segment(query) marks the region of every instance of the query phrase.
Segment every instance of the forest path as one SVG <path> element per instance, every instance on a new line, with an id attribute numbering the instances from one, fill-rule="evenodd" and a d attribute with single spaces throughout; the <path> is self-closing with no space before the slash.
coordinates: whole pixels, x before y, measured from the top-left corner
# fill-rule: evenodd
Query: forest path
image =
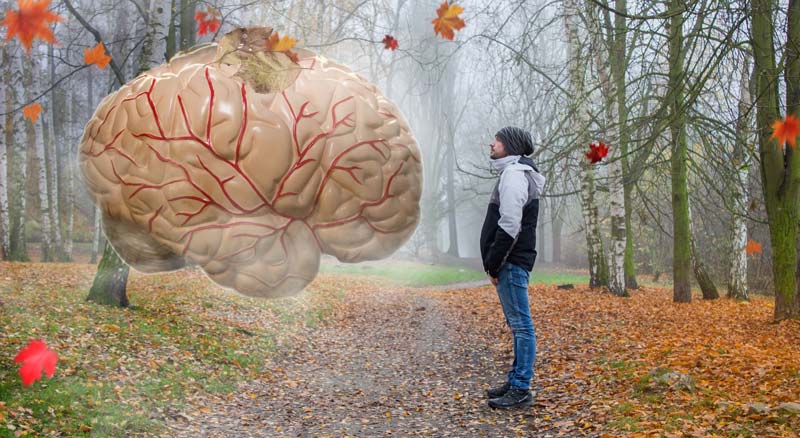
<path id="1" fill-rule="evenodd" d="M 168 426 L 179 437 L 219 436 L 278 437 L 346 436 L 363 437 L 390 436 L 478 437 L 549 436 L 596 436 L 597 432 L 577 430 L 575 406 L 567 411 L 549 400 L 556 398 L 581 399 L 580 388 L 573 385 L 558 385 L 536 378 L 532 389 L 538 390 L 543 383 L 550 386 L 548 400 L 538 399 L 534 406 L 515 410 L 494 410 L 488 407 L 484 394 L 485 389 L 502 382 L 512 359 L 510 332 L 505 327 L 502 315 L 493 287 L 457 290 L 442 288 L 421 289 L 384 287 L 364 292 L 345 294 L 342 310 L 317 328 L 310 328 L 289 345 L 279 348 L 268 367 L 276 372 L 268 379 L 249 382 L 228 398 L 211 399 L 206 396 L 190 400 L 192 408 L 174 417 Z M 538 367 L 546 364 L 548 345 L 539 345 Z M 572 390 L 572 394 L 553 394 Z"/>

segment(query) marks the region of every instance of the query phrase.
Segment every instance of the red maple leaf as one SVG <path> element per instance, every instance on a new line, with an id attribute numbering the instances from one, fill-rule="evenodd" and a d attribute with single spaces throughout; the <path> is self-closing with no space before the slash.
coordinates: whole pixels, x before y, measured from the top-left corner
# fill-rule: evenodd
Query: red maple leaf
<path id="1" fill-rule="evenodd" d="M 8 10 L 0 25 L 7 26 L 6 41 L 16 36 L 29 54 L 33 39 L 36 38 L 55 44 L 56 42 L 54 35 L 48 24 L 49 23 L 63 20 L 60 16 L 48 10 L 50 0 L 43 0 L 39 1 L 31 0 L 17 0 L 18 11 Z"/>
<path id="2" fill-rule="evenodd" d="M 398 42 L 395 38 L 390 35 L 385 35 L 385 37 L 382 41 L 384 44 L 386 49 L 394 51 L 398 48 Z"/>
<path id="3" fill-rule="evenodd" d="M 448 5 L 448 1 L 445 0 L 436 11 L 438 18 L 432 20 L 435 34 L 440 34 L 444 39 L 454 40 L 454 30 L 459 30 L 465 27 L 465 21 L 458 16 L 463 12 L 463 8 L 457 5 L 453 4 Z"/>
<path id="4" fill-rule="evenodd" d="M 198 24 L 198 35 L 202 36 L 206 34 L 216 32 L 220 26 L 220 22 L 219 18 L 220 14 L 216 9 L 210 7 L 205 11 L 198 11 L 195 16 L 195 20 Z"/>
<path id="5" fill-rule="evenodd" d="M 607 155 L 608 151 L 608 147 L 601 141 L 597 141 L 590 144 L 590 152 L 585 154 L 592 164 L 596 163 L 600 161 Z"/>
<path id="6" fill-rule="evenodd" d="M 757 253 L 761 253 L 762 251 L 762 245 L 752 239 L 749 239 L 748 244 L 747 244 L 745 249 L 747 254 L 750 255 Z"/>
<path id="7" fill-rule="evenodd" d="M 209 34 L 210 33 L 214 33 L 219 29 L 220 25 L 220 21 L 218 18 L 215 18 L 211 19 L 206 22 Z"/>
<path id="8" fill-rule="evenodd" d="M 28 386 L 42 378 L 42 372 L 43 370 L 49 379 L 54 375 L 56 365 L 58 358 L 57 354 L 48 348 L 45 342 L 40 340 L 31 340 L 29 344 L 16 355 L 14 359 L 14 363 L 23 363 L 19 371 L 24 386 Z"/>
<path id="9" fill-rule="evenodd" d="M 787 141 L 792 148 L 796 148 L 797 144 L 797 136 L 800 135 L 800 122 L 793 114 L 788 114 L 785 119 L 775 121 L 772 126 L 773 132 L 771 139 L 777 139 L 781 148 Z"/>

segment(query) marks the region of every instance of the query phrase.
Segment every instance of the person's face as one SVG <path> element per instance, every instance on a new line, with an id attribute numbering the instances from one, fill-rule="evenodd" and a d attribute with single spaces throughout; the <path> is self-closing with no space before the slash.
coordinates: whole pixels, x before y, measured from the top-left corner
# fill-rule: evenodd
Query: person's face
<path id="1" fill-rule="evenodd" d="M 493 159 L 497 159 L 506 157 L 508 155 L 502 142 L 501 142 L 496 136 L 494 140 L 490 145 L 490 157 Z"/>

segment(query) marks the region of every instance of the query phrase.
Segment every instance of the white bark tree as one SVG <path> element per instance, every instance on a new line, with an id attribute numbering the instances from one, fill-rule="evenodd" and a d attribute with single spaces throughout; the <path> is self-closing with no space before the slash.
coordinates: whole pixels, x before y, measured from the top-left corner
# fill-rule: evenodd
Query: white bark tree
<path id="1" fill-rule="evenodd" d="M 577 0 L 564 0 L 565 29 L 568 46 L 568 53 L 570 88 L 573 94 L 569 105 L 579 128 L 576 140 L 578 150 L 586 148 L 590 142 L 587 131 L 589 123 L 587 111 L 579 109 L 585 98 L 585 72 L 582 51 L 582 44 L 578 34 L 579 12 Z M 590 274 L 590 287 L 594 288 L 608 284 L 608 274 L 598 220 L 598 209 L 594 198 L 595 184 L 594 167 L 581 156 L 581 185 L 580 189 L 581 209 L 584 222 Z"/>
<path id="2" fill-rule="evenodd" d="M 37 193 L 41 218 L 41 248 L 43 261 L 53 261 L 53 249 L 51 240 L 50 217 L 47 182 L 47 167 L 45 159 L 45 147 L 42 129 L 46 114 L 39 114 L 37 121 L 25 120 L 25 126 L 28 147 L 32 147 L 33 152 L 32 161 L 37 167 Z M 34 102 L 34 82 L 33 78 L 34 72 L 38 72 L 35 62 L 35 54 L 25 58 L 23 65 L 25 92 L 26 101 Z M 23 209 L 22 215 L 26 214 Z"/>
<path id="3" fill-rule="evenodd" d="M 731 216 L 731 260 L 727 297 L 744 300 L 749 300 L 747 278 L 748 266 L 746 248 L 748 236 L 745 214 L 748 208 L 749 198 L 749 191 L 748 187 L 750 162 L 749 145 L 754 140 L 752 134 L 753 111 L 751 111 L 752 101 L 750 90 L 750 65 L 748 56 L 742 64 L 740 79 L 740 95 L 738 108 L 739 112 L 737 122 L 732 165 L 734 169 L 736 179 L 732 185 L 733 209 Z"/>
<path id="4" fill-rule="evenodd" d="M 8 186 L 9 181 L 7 172 L 8 164 L 8 151 L 13 144 L 8 140 L 12 138 L 12 133 L 6 130 L 6 123 L 0 123 L 0 258 L 7 259 L 10 255 L 10 234 Z M 11 94 L 9 91 L 9 84 L 4 81 L 4 86 L 0 88 L 0 104 L 4 111 L 8 111 Z M 9 70 L 8 60 L 7 45 L 0 46 L 0 58 L 5 71 Z M 3 121 L 8 120 L 4 117 Z"/>
<path id="5" fill-rule="evenodd" d="M 611 246 L 609 256 L 609 288 L 612 293 L 619 296 L 628 296 L 625 285 L 625 275 L 624 266 L 626 239 L 623 177 L 621 155 L 621 150 L 614 142 L 619 140 L 618 109 L 616 102 L 616 85 L 611 76 L 608 60 L 604 55 L 609 52 L 604 47 L 603 37 L 598 24 L 597 7 L 595 3 L 589 0 L 586 5 L 588 31 L 590 36 L 593 59 L 596 67 L 604 101 L 605 115 L 605 140 L 611 143 L 609 148 L 610 154 L 608 158 L 611 226 Z"/>

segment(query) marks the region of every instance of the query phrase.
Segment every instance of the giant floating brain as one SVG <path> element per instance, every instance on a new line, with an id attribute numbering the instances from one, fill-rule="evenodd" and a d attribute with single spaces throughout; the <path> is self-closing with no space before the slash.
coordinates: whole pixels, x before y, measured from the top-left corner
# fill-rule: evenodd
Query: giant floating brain
<path id="1" fill-rule="evenodd" d="M 199 47 L 141 75 L 104 99 L 85 128 L 78 157 L 86 187 L 101 212 L 105 234 L 119 255 L 133 268 L 145 272 L 170 271 L 197 264 L 217 283 L 250 296 L 273 297 L 295 294 L 313 280 L 319 269 L 321 253 L 331 254 L 342 261 L 353 262 L 387 257 L 408 239 L 418 223 L 422 179 L 420 150 L 403 115 L 373 84 L 344 66 L 305 50 L 299 50 L 296 64 L 284 53 L 265 51 L 269 28 L 245 28 L 232 31 L 217 43 Z"/>

